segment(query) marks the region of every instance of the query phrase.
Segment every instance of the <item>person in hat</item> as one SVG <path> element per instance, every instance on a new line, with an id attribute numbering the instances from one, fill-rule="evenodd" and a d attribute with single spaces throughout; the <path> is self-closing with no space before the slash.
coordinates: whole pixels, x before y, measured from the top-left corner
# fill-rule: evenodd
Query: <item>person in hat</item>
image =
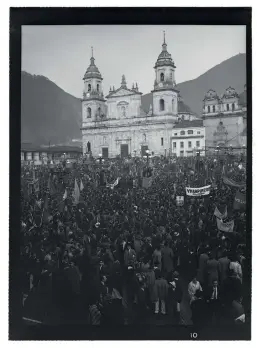
<path id="1" fill-rule="evenodd" d="M 135 264 L 136 258 L 136 253 L 134 249 L 132 249 L 131 244 L 132 243 L 128 243 L 127 246 L 127 247 L 124 253 L 124 262 L 125 266 L 133 266 Z"/>

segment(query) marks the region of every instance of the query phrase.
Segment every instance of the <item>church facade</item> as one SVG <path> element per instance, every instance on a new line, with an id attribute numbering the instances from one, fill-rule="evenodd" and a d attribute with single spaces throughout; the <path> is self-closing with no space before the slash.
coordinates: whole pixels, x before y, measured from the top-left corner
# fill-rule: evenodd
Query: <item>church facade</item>
<path id="1" fill-rule="evenodd" d="M 210 90 L 207 92 L 203 101 L 203 124 L 205 128 L 206 138 L 206 148 L 211 151 L 218 148 L 232 147 L 239 150 L 245 146 L 246 146 L 247 121 L 246 85 L 242 94 L 238 95 L 235 89 L 231 87 L 227 88 L 222 96 L 218 96 L 214 90 Z"/>
<path id="2" fill-rule="evenodd" d="M 91 62 L 84 76 L 84 87 L 82 103 L 82 122 L 83 154 L 91 152 L 94 157 L 98 157 L 100 154 L 104 157 L 115 157 L 119 155 L 124 158 L 129 155 L 134 156 L 144 155 L 147 149 L 152 153 L 159 155 L 166 155 L 170 149 L 171 137 L 171 131 L 178 118 L 178 108 L 179 92 L 176 88 L 175 75 L 175 71 L 176 67 L 170 53 L 167 50 L 167 46 L 164 35 L 164 41 L 162 45 L 162 50 L 159 55 L 154 67 L 155 71 L 155 76 L 154 87 L 152 91 L 152 103 L 147 113 L 143 110 L 141 102 L 142 93 L 140 92 L 137 84 L 132 86 L 132 88 L 128 88 L 124 74 L 122 77 L 121 86 L 117 89 L 114 88 L 110 89 L 109 93 L 104 99 L 102 84 L 103 79 L 98 69 L 95 64 L 95 60 L 92 52 Z"/>

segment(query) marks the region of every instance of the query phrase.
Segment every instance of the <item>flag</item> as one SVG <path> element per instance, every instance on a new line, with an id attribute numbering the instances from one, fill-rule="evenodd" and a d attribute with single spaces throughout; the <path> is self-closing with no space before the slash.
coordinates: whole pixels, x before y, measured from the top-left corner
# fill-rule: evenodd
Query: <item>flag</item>
<path id="1" fill-rule="evenodd" d="M 68 195 L 67 194 L 67 190 L 66 188 L 63 196 L 63 200 L 66 200 Z"/>
<path id="2" fill-rule="evenodd" d="M 214 212 L 214 216 L 215 216 L 220 219 L 222 220 L 223 219 L 227 217 L 227 206 L 225 206 L 225 208 L 224 213 L 221 213 L 219 209 L 218 210 L 217 205 Z"/>
<path id="3" fill-rule="evenodd" d="M 50 195 L 54 195 L 56 193 L 56 189 L 50 175 L 49 175 L 47 187 L 50 193 Z"/>
<path id="4" fill-rule="evenodd" d="M 235 187 L 240 187 L 238 188 L 246 186 L 246 183 L 238 183 L 236 182 L 232 179 L 227 177 L 223 177 L 223 182 L 228 185 Z"/>
<path id="5" fill-rule="evenodd" d="M 79 203 L 80 193 L 79 187 L 76 178 L 75 180 L 74 190 L 73 192 L 74 204 L 78 205 L 77 204 Z"/>
<path id="6" fill-rule="evenodd" d="M 216 217 L 217 224 L 217 228 L 222 231 L 225 232 L 233 232 L 234 226 L 234 220 L 224 223 L 223 221 L 217 218 Z"/>
<path id="7" fill-rule="evenodd" d="M 80 186 L 80 191 L 83 191 L 84 190 L 84 186 L 82 181 L 81 179 Z"/>
<path id="8" fill-rule="evenodd" d="M 38 193 L 39 191 L 39 179 L 38 179 L 34 181 L 34 189 L 35 193 Z"/>
<path id="9" fill-rule="evenodd" d="M 106 187 L 111 187 L 109 188 L 114 189 L 114 187 L 115 187 L 119 184 L 120 178 L 121 177 L 118 177 L 113 184 L 106 184 Z"/>
<path id="10" fill-rule="evenodd" d="M 42 222 L 44 223 L 48 223 L 49 219 L 48 201 L 48 194 L 46 194 L 44 203 L 44 207 L 42 217 Z"/>
<path id="11" fill-rule="evenodd" d="M 234 201 L 233 208 L 236 210 L 245 210 L 246 206 L 246 197 L 245 193 L 240 193 L 242 192 L 237 191 Z"/>
<path id="12" fill-rule="evenodd" d="M 143 177 L 142 183 L 142 187 L 145 188 L 149 188 L 151 186 L 152 182 L 152 177 Z"/>

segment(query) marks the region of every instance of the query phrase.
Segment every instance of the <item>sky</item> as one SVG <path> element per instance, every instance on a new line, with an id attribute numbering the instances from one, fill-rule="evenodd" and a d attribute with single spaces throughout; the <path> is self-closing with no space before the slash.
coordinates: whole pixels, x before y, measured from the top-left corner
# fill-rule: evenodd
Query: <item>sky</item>
<path id="1" fill-rule="evenodd" d="M 139 91 L 145 94 L 150 92 L 153 88 L 155 75 L 153 67 L 162 49 L 163 37 L 163 31 L 165 31 L 167 49 L 174 61 L 177 68 L 175 74 L 176 84 L 196 78 L 211 68 L 225 60 L 240 53 L 246 53 L 246 26 L 197 26 L 137 25 L 133 26 L 125 25 L 83 25 L 79 26 L 22 26 L 22 70 L 33 74 L 45 76 L 71 95 L 81 98 L 83 89 L 83 76 L 90 63 L 91 51 L 93 45 L 95 63 L 102 75 L 104 93 L 107 95 L 111 85 L 116 89 L 120 87 L 122 74 L 125 75 L 128 89 L 132 87 L 132 83 L 138 82 Z"/>

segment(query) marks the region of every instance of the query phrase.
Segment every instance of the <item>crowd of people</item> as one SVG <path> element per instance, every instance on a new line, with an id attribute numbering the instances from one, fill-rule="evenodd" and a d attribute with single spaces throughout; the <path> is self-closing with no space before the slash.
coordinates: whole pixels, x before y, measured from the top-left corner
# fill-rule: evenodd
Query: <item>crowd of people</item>
<path id="1" fill-rule="evenodd" d="M 244 323 L 250 296 L 247 290 L 250 283 L 249 267 L 250 255 L 246 246 L 246 211 L 232 209 L 238 187 L 225 184 L 223 178 L 225 174 L 238 183 L 246 183 L 245 163 L 240 166 L 238 158 L 230 161 L 209 156 L 194 162 L 190 159 L 151 158 L 153 159 L 106 160 L 104 164 L 97 164 L 94 160 L 78 161 L 70 169 L 66 164 L 39 166 L 27 165 L 22 168 L 21 206 L 22 210 L 21 225 L 22 244 L 21 249 L 21 279 L 24 298 L 24 317 L 37 319 L 42 322 L 52 322 L 59 320 L 74 322 L 79 321 L 94 325 L 118 325 L 150 323 L 158 321 L 168 324 L 214 325 L 223 321 L 236 324 Z M 227 211 L 222 222 L 234 220 L 233 232 L 219 231 L 214 213 L 216 208 L 221 212 Z M 209 194 L 204 196 L 186 196 L 185 187 L 199 187 L 211 185 Z M 147 188 L 142 187 L 142 176 L 152 177 L 151 185 Z M 79 201 L 74 203 L 74 185 L 79 187 Z M 28 182 L 32 177 L 37 186 L 28 191 Z M 182 204 L 177 203 L 176 196 L 185 196 Z M 114 182 L 118 184 L 111 187 L 105 184 Z"/>

